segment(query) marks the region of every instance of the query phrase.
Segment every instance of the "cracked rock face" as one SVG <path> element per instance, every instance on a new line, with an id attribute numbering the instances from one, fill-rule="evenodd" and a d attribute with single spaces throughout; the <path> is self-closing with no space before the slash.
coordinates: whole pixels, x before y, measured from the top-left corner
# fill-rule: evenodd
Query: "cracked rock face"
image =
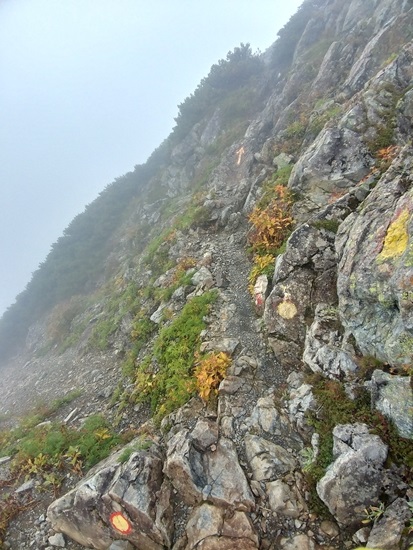
<path id="1" fill-rule="evenodd" d="M 346 128 L 341 129 L 335 128 L 323 131 L 305 154 L 301 156 L 294 169 L 290 179 L 289 185 L 293 191 L 301 193 L 310 199 L 313 204 L 312 210 L 325 205 L 328 197 L 332 192 L 348 189 L 368 174 L 371 163 L 371 158 L 359 134 Z"/>
<path id="2" fill-rule="evenodd" d="M 294 456 L 282 447 L 260 437 L 251 435 L 245 436 L 245 444 L 246 454 L 252 470 L 254 479 L 258 481 L 268 481 L 276 479 L 280 477 L 288 472 L 293 470 L 296 465 L 296 460 Z"/>
<path id="3" fill-rule="evenodd" d="M 413 439 L 413 392 L 411 384 L 411 377 L 393 376 L 377 369 L 372 375 L 371 386 L 372 402 L 373 406 L 388 418 L 390 418 L 398 429 L 400 435 L 405 438 Z"/>
<path id="4" fill-rule="evenodd" d="M 186 532 L 188 541 L 185 550 L 192 550 L 197 548 L 204 550 L 230 550 L 236 548 L 239 550 L 255 550 L 259 548 L 258 543 L 258 538 L 253 529 L 250 521 L 247 515 L 243 512 L 237 511 L 230 513 L 221 508 L 215 507 L 209 504 L 205 504 L 195 509 L 188 521 Z"/>
<path id="5" fill-rule="evenodd" d="M 363 209 L 349 216 L 340 227 L 336 242 L 339 257 L 338 278 L 338 290 L 340 315 L 343 323 L 348 332 L 353 334 L 360 349 L 364 355 L 373 355 L 384 362 L 401 366 L 410 363 L 413 352 L 413 244 L 411 236 L 413 229 L 413 190 L 411 150 L 407 147 L 393 164 L 392 169 L 387 171 L 373 191 L 365 201 Z"/>
<path id="6" fill-rule="evenodd" d="M 221 437 L 217 443 L 206 452 L 202 453 L 197 449 L 189 430 L 182 430 L 170 439 L 168 446 L 167 457 L 165 464 L 164 471 L 171 480 L 175 488 L 186 503 L 193 505 L 207 500 L 221 507 L 245 511 L 249 511 L 254 508 L 255 502 L 244 473 L 239 464 L 235 446 L 231 440 Z"/>

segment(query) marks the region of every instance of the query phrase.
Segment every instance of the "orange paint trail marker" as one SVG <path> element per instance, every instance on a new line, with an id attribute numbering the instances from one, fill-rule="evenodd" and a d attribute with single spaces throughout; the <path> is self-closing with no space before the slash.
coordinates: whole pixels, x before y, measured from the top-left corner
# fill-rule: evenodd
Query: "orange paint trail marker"
<path id="1" fill-rule="evenodd" d="M 115 512 L 110 515 L 110 522 L 114 529 L 121 533 L 121 534 L 126 535 L 132 532 L 132 527 L 128 519 L 120 512 Z"/>

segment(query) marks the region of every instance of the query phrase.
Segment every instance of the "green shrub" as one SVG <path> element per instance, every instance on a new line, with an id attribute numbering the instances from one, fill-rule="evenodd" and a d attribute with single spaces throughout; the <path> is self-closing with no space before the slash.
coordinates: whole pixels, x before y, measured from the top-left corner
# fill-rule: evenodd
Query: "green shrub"
<path id="1" fill-rule="evenodd" d="M 92 415 L 86 419 L 85 423 L 81 430 L 77 432 L 78 438 L 73 443 L 78 447 L 86 468 L 90 468 L 109 455 L 114 446 L 121 442 L 121 438 L 112 431 L 108 423 L 102 415 Z"/>

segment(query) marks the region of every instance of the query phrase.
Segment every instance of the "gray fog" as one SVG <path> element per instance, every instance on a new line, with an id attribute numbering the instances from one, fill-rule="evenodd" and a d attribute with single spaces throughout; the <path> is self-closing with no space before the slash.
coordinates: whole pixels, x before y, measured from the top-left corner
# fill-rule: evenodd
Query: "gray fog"
<path id="1" fill-rule="evenodd" d="M 24 288 L 37 268 L 70 221 L 112 181 L 142 163 L 170 132 L 178 112 L 177 105 L 193 92 L 201 79 L 208 74 L 210 67 L 242 42 L 251 44 L 252 49 L 264 51 L 275 41 L 277 32 L 297 10 L 303 0 L 209 0 L 204 2 L 188 0 L 0 0 L 0 156 L 0 316 Z"/>

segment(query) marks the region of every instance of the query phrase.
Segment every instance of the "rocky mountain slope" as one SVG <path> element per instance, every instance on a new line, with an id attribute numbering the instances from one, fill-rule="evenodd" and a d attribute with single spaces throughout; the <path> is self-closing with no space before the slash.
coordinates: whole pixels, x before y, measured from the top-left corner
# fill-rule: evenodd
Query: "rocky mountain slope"
<path id="1" fill-rule="evenodd" d="M 243 45 L 214 67 L 193 95 L 181 105 L 176 129 L 153 156 L 150 165 L 116 182 L 105 207 L 116 201 L 117 217 L 105 226 L 106 236 L 89 240 L 95 246 L 104 241 L 82 289 L 59 270 L 57 251 L 44 269 L 60 274 L 47 307 L 32 307 L 38 314 L 17 354 L 3 365 L 0 383 L 2 421 L 0 471 L 0 531 L 4 548 L 69 548 L 173 550 L 279 549 L 286 550 L 341 549 L 364 545 L 372 548 L 407 549 L 413 542 L 413 404 L 412 381 L 413 331 L 413 148 L 411 142 L 413 103 L 413 1 L 407 0 L 306 0 L 268 53 L 256 57 Z M 76 269 L 85 253 L 72 238 L 78 225 L 66 234 Z M 24 295 L 24 303 L 31 308 L 30 293 Z"/>

